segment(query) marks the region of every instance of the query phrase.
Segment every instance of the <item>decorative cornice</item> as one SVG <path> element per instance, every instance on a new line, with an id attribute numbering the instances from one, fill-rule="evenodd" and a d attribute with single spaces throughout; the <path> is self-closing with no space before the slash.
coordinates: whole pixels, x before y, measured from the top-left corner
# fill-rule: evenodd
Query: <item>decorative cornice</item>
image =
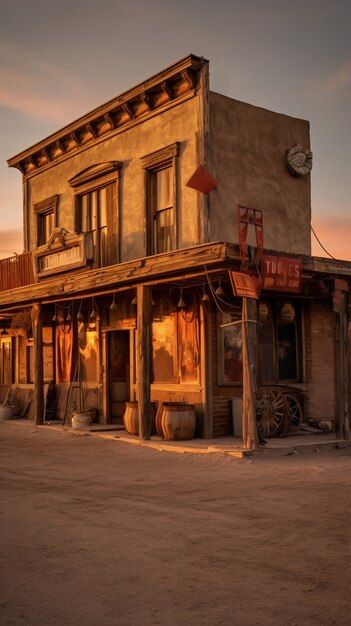
<path id="1" fill-rule="evenodd" d="M 172 92 L 170 86 L 167 82 L 168 81 L 162 81 L 160 85 L 162 91 L 167 97 L 170 102 L 172 99 Z"/>
<path id="2" fill-rule="evenodd" d="M 35 213 L 42 213 L 46 212 L 50 210 L 54 210 L 54 212 L 57 208 L 59 196 L 56 194 L 52 196 L 34 204 L 33 207 Z"/>
<path id="3" fill-rule="evenodd" d="M 152 100 L 150 96 L 146 91 L 145 93 L 141 93 L 140 96 L 142 101 L 146 106 L 148 111 L 150 111 L 153 109 L 153 105 Z"/>
<path id="4" fill-rule="evenodd" d="M 143 170 L 154 167 L 166 161 L 168 161 L 176 157 L 179 153 L 180 142 L 175 143 L 150 154 L 146 155 L 140 159 Z"/>
<path id="5" fill-rule="evenodd" d="M 24 176 L 32 175 L 49 167 L 81 150 L 86 148 L 116 132 L 121 132 L 159 112 L 182 101 L 187 97 L 195 95 L 200 86 L 199 76 L 203 67 L 209 62 L 205 59 L 194 55 L 189 55 L 162 71 L 110 101 L 104 104 L 31 147 L 7 160 L 8 166 L 18 168 Z"/>
<path id="6" fill-rule="evenodd" d="M 114 172 L 118 173 L 122 165 L 119 161 L 112 161 L 110 162 L 106 162 L 91 166 L 85 169 L 77 174 L 72 178 L 69 181 L 70 186 L 74 188 L 79 187 L 82 185 L 102 176 L 105 176 Z"/>

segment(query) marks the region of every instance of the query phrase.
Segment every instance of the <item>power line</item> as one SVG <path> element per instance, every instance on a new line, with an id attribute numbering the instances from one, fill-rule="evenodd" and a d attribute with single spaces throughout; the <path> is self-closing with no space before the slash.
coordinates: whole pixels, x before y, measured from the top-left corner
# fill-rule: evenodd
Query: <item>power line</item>
<path id="1" fill-rule="evenodd" d="M 331 254 L 328 251 L 324 246 L 317 235 L 311 223 L 311 229 L 316 239 L 319 244 L 329 257 L 330 257 L 335 260 L 337 259 Z"/>

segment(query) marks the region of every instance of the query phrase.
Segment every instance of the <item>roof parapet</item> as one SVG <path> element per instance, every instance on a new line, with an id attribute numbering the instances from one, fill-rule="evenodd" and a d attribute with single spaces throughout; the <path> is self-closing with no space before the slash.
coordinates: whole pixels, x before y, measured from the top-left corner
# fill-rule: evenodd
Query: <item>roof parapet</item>
<path id="1" fill-rule="evenodd" d="M 208 64 L 208 60 L 198 56 L 190 54 L 177 62 L 113 99 L 99 106 L 36 144 L 8 159 L 7 163 L 9 167 L 16 167 L 26 176 L 36 173 L 73 154 L 85 147 L 89 147 L 111 135 L 121 132 L 195 95 L 200 88 L 199 76 L 204 65 Z"/>

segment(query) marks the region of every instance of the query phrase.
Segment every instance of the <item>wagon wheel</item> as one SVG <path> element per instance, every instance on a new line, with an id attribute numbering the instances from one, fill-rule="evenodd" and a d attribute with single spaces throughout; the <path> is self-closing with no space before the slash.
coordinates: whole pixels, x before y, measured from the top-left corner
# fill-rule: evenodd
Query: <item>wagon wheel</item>
<path id="1" fill-rule="evenodd" d="M 286 423 L 284 433 L 285 434 L 289 432 L 296 432 L 299 430 L 302 423 L 303 415 L 302 408 L 298 400 L 295 395 L 289 394 L 285 394 L 285 401 Z"/>
<path id="2" fill-rule="evenodd" d="M 286 422 L 286 416 L 284 396 L 277 388 L 261 393 L 257 403 L 257 420 L 260 433 L 263 437 L 272 437 L 279 436 L 284 430 Z"/>

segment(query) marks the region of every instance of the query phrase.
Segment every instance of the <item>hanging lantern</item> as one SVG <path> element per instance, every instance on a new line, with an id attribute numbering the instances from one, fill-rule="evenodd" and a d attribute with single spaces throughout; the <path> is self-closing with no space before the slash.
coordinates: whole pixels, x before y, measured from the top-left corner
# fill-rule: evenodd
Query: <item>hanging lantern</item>
<path id="1" fill-rule="evenodd" d="M 90 314 L 89 317 L 90 320 L 95 320 L 96 318 L 97 312 L 96 314 L 94 298 L 92 298 L 92 309 Z"/>
<path id="2" fill-rule="evenodd" d="M 95 319 L 91 320 L 91 318 L 88 323 L 88 330 L 91 331 L 95 331 L 96 329 L 96 324 Z"/>
<path id="3" fill-rule="evenodd" d="M 287 302 L 285 302 L 280 312 L 280 316 L 283 322 L 290 322 L 294 321 L 295 317 L 295 310 L 291 303 Z"/>
<path id="4" fill-rule="evenodd" d="M 220 297 L 224 296 L 224 292 L 221 286 L 221 280 L 219 280 L 219 282 L 218 286 L 215 291 L 215 296 L 216 294 L 219 298 Z"/>
<path id="5" fill-rule="evenodd" d="M 83 321 L 84 318 L 82 313 L 81 310 L 82 305 L 82 301 L 81 299 L 78 312 L 76 318 L 79 321 Z"/>
<path id="6" fill-rule="evenodd" d="M 114 311 L 118 310 L 118 307 L 115 301 L 115 295 L 116 295 L 114 291 L 113 300 L 110 306 L 110 311 Z"/>
<path id="7" fill-rule="evenodd" d="M 184 300 L 182 295 L 183 293 L 183 288 L 182 288 L 180 293 L 180 297 L 179 300 L 177 304 L 177 308 L 182 309 L 186 308 L 186 304 Z"/>
<path id="8" fill-rule="evenodd" d="M 133 306 L 137 306 L 137 301 L 136 292 L 135 294 L 131 302 L 131 303 Z"/>
<path id="9" fill-rule="evenodd" d="M 204 291 L 203 295 L 201 299 L 202 302 L 208 302 L 210 299 L 207 293 Z"/>
<path id="10" fill-rule="evenodd" d="M 58 322 L 57 310 L 57 306 L 55 302 L 55 308 L 54 315 L 52 319 L 53 324 Z"/>
<path id="11" fill-rule="evenodd" d="M 259 302 L 258 309 L 258 315 L 259 321 L 264 322 L 265 320 L 266 322 L 269 317 L 269 308 L 266 302 Z"/>
<path id="12" fill-rule="evenodd" d="M 66 317 L 66 322 L 70 323 L 72 320 L 72 316 L 70 312 L 71 311 L 69 311 Z"/>

